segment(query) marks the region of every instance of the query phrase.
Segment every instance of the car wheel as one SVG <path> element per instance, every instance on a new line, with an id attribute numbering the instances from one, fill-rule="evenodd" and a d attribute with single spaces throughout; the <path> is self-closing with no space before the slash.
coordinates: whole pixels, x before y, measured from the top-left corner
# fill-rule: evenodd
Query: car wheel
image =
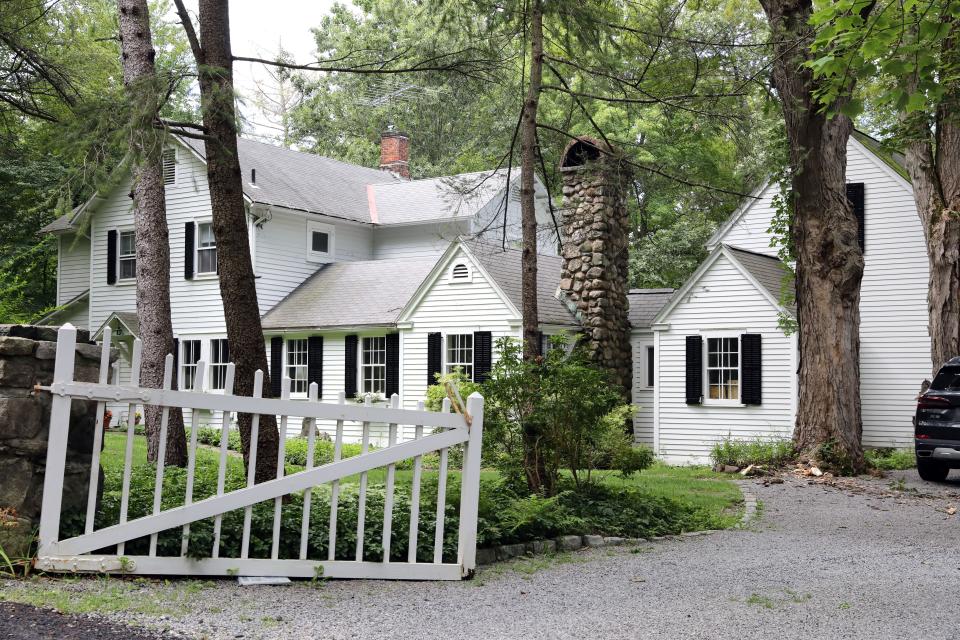
<path id="1" fill-rule="evenodd" d="M 924 480 L 934 482 L 940 482 L 944 481 L 949 473 L 950 468 L 939 462 L 923 458 L 917 458 L 917 470 L 920 477 Z"/>

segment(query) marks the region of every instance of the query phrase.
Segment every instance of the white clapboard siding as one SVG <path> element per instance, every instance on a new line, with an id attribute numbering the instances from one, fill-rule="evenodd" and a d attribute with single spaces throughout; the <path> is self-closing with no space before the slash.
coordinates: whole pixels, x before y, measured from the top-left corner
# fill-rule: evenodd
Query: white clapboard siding
<path id="1" fill-rule="evenodd" d="M 90 288 L 90 241 L 86 236 L 75 234 L 63 234 L 58 236 L 58 280 L 57 305 L 62 305 Z M 86 326 L 88 319 L 84 317 L 82 326 Z M 72 319 L 61 321 L 77 324 Z"/>
<path id="2" fill-rule="evenodd" d="M 256 228 L 255 247 L 258 302 L 261 314 L 265 314 L 301 283 L 323 266 L 323 262 L 307 260 L 307 224 L 312 221 L 334 226 L 334 254 L 331 262 L 339 262 L 372 259 L 373 232 L 370 228 L 358 224 L 317 215 L 274 208 L 271 213 L 271 218 Z"/>
<path id="3" fill-rule="evenodd" d="M 634 417 L 634 438 L 636 443 L 654 446 L 654 398 L 652 382 L 647 380 L 646 349 L 654 344 L 653 334 L 649 332 L 634 333 L 631 338 L 633 364 L 632 387 L 632 401 L 636 408 L 636 413 Z"/>
<path id="4" fill-rule="evenodd" d="M 59 312 L 51 324 L 61 325 L 69 323 L 80 329 L 89 329 L 89 298 L 77 301 L 68 308 L 66 308 Z"/>
<path id="5" fill-rule="evenodd" d="M 848 148 L 847 181 L 865 183 L 865 269 L 861 289 L 861 393 L 864 431 L 863 443 L 868 446 L 909 446 L 913 440 L 911 418 L 915 410 L 914 400 L 922 380 L 931 375 L 927 310 L 928 265 L 923 234 L 909 185 L 881 160 L 852 138 Z M 777 252 L 769 246 L 769 226 L 774 213 L 771 202 L 778 188 L 774 185 L 767 187 L 719 241 L 726 244 L 773 255 Z"/>
<path id="6" fill-rule="evenodd" d="M 668 318 L 669 330 L 659 332 L 659 386 L 655 389 L 659 402 L 658 453 L 670 462 L 698 463 L 707 462 L 712 445 L 725 437 L 746 438 L 777 436 L 789 437 L 792 431 L 792 396 L 791 339 L 779 331 L 777 310 L 741 273 L 725 256 L 720 256 L 689 295 L 678 304 Z M 763 404 L 759 406 L 698 406 L 685 404 L 685 336 L 715 330 L 762 334 L 763 379 L 762 390 Z"/>
<path id="7" fill-rule="evenodd" d="M 373 231 L 373 260 L 422 257 L 439 256 L 449 247 L 450 243 L 469 231 L 469 221 L 461 220 L 407 226 L 379 227 Z"/>
<path id="8" fill-rule="evenodd" d="M 410 314 L 412 328 L 401 331 L 402 376 L 401 385 L 401 396 L 404 408 L 415 408 L 418 401 L 424 399 L 427 386 L 427 334 L 438 332 L 444 334 L 471 333 L 475 331 L 491 331 L 493 344 L 493 362 L 497 359 L 496 341 L 503 336 L 520 337 L 520 327 L 512 323 L 512 311 L 482 271 L 471 260 L 473 274 L 472 282 L 451 284 L 449 269 L 444 264 L 439 276 Z M 470 260 L 466 253 L 460 249 L 451 255 L 448 264 L 456 260 Z M 446 346 L 444 342 L 443 357 L 446 362 Z M 403 437 L 412 437 L 413 433 L 405 432 Z"/>

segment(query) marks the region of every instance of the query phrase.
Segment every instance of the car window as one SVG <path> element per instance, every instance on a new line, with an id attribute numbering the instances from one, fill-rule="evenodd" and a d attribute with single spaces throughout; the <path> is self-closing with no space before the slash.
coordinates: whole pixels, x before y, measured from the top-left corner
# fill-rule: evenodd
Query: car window
<path id="1" fill-rule="evenodd" d="M 931 389 L 942 391 L 960 391 L 960 367 L 944 367 L 936 376 L 931 385 Z"/>

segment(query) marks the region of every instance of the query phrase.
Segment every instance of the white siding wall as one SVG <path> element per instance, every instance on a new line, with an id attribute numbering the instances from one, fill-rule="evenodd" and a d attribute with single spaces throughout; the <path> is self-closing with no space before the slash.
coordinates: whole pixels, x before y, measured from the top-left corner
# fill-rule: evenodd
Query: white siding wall
<path id="1" fill-rule="evenodd" d="M 73 305 L 67 310 L 62 311 L 50 324 L 61 325 L 69 323 L 80 329 L 89 329 L 88 325 L 89 315 L 89 307 L 88 300 L 82 300 Z"/>
<path id="2" fill-rule="evenodd" d="M 647 348 L 653 346 L 654 341 L 652 332 L 633 333 L 631 338 L 633 369 L 632 401 L 637 408 L 637 412 L 634 418 L 634 438 L 636 443 L 648 445 L 652 447 L 654 443 L 654 394 L 653 381 L 647 379 Z"/>
<path id="3" fill-rule="evenodd" d="M 385 259 L 432 256 L 439 256 L 454 241 L 469 230 L 469 222 L 462 220 L 457 222 L 433 223 L 418 225 L 391 227 L 377 227 L 373 234 L 373 259 Z"/>
<path id="4" fill-rule="evenodd" d="M 789 437 L 792 432 L 792 390 L 791 339 L 778 330 L 776 310 L 766 298 L 754 288 L 725 256 L 720 256 L 689 296 L 681 301 L 669 316 L 669 330 L 659 332 L 659 385 L 654 392 L 658 395 L 658 453 L 670 462 L 707 463 L 712 444 L 726 437 L 747 438 L 778 436 Z M 711 331 L 732 331 L 738 333 L 758 333 L 762 334 L 763 384 L 762 388 L 763 404 L 759 406 L 734 406 L 686 405 L 685 400 L 685 337 Z"/>
<path id="5" fill-rule="evenodd" d="M 909 185 L 852 138 L 848 148 L 847 182 L 865 182 L 865 270 L 861 288 L 861 394 L 864 429 L 863 441 L 866 446 L 909 446 L 912 441 L 911 419 L 915 409 L 914 399 L 922 380 L 930 375 L 932 364 L 930 360 L 927 309 L 928 266 L 922 229 Z M 771 200 L 777 187 L 768 185 L 760 197 L 722 239 L 723 243 L 773 255 L 777 252 L 769 246 L 768 228 L 773 214 Z"/>
<path id="6" fill-rule="evenodd" d="M 86 236 L 71 234 L 63 234 L 58 236 L 59 263 L 57 304 L 62 305 L 90 288 L 90 241 Z M 87 318 L 82 322 L 86 326 Z"/>

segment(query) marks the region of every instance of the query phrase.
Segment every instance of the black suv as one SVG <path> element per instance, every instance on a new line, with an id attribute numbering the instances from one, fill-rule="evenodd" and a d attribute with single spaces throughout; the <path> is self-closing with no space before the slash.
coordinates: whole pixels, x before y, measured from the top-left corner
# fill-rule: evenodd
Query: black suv
<path id="1" fill-rule="evenodd" d="M 951 469 L 960 469 L 960 357 L 955 357 L 948 361 L 940 370 L 934 379 L 929 389 L 919 396 L 914 424 L 915 428 L 915 450 L 918 473 L 922 479 L 930 481 L 944 481 Z"/>

